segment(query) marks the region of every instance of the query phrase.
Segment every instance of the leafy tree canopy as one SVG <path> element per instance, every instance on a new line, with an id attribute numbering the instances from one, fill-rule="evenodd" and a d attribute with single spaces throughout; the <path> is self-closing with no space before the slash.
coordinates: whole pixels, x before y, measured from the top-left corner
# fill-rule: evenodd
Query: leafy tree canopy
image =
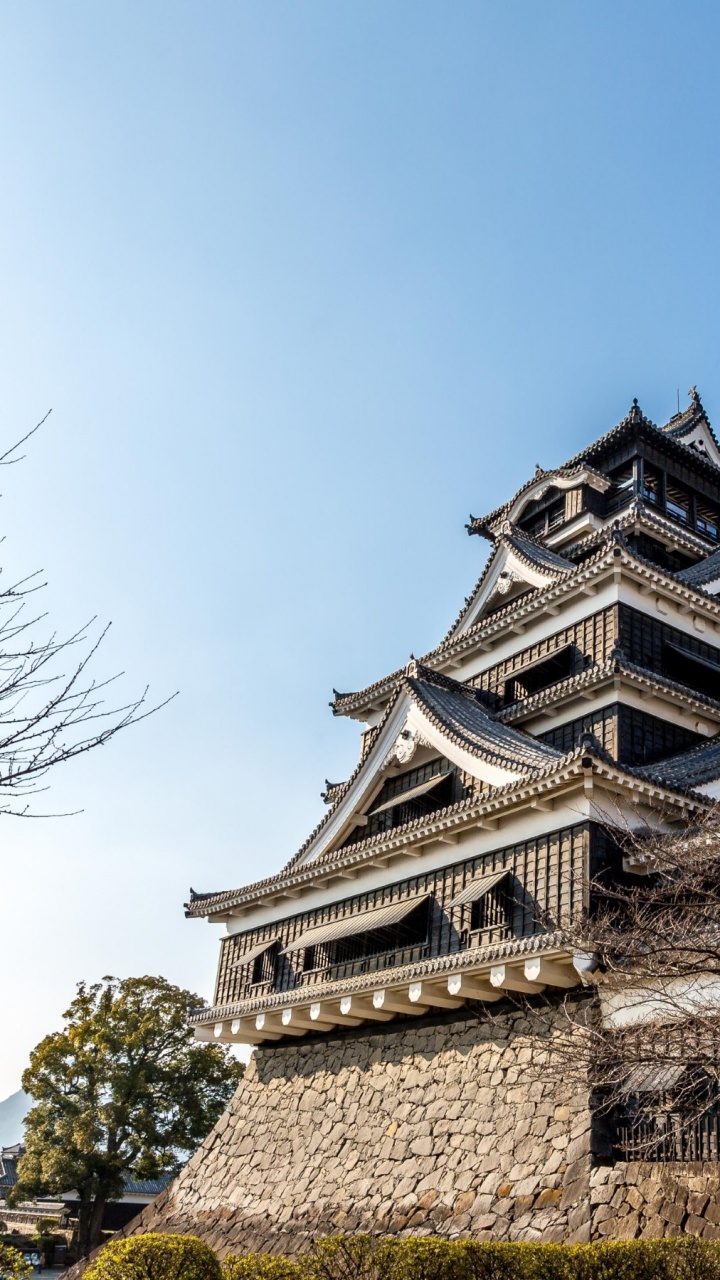
<path id="1" fill-rule="evenodd" d="M 224 1046 L 196 1042 L 188 1025 L 188 1014 L 203 1003 L 200 998 L 167 982 L 163 977 L 119 979 L 109 977 L 94 985 L 79 984 L 61 1031 L 46 1036 L 33 1051 L 21 1084 L 36 1102 L 26 1118 L 26 1153 L 19 1162 L 16 1198 L 76 1190 L 80 1200 L 79 1250 L 83 1255 L 98 1242 L 104 1204 L 120 1196 L 126 1177 L 153 1178 L 164 1172 L 177 1170 L 185 1154 L 199 1145 L 223 1111 L 244 1070 Z"/>

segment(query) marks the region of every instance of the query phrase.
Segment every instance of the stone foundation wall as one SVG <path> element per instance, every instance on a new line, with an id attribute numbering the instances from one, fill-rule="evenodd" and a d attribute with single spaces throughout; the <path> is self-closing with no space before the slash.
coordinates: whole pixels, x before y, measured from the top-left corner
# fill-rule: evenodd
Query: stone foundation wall
<path id="1" fill-rule="evenodd" d="M 690 1234 L 708 1239 L 720 1239 L 720 1166 L 712 1164 L 660 1164 L 632 1162 L 618 1166 L 592 1169 L 590 1184 L 591 1222 L 592 1237 L 602 1239 L 630 1239 L 638 1237 L 657 1237 Z"/>
<path id="2" fill-rule="evenodd" d="M 513 1009 L 493 1017 L 431 1024 L 407 1021 L 392 1029 L 257 1050 L 226 1114 L 173 1185 L 136 1220 L 131 1230 L 175 1230 L 199 1234 L 220 1252 L 262 1250 L 297 1254 L 313 1234 L 342 1231 L 432 1234 L 506 1240 L 589 1239 L 590 1123 L 586 1096 L 573 1096 L 528 1066 L 542 1054 L 548 1027 L 523 1011 Z"/>
<path id="3" fill-rule="evenodd" d="M 256 1051 L 235 1097 L 214 1130 L 171 1187 L 126 1228 L 124 1234 L 151 1231 L 197 1233 L 222 1255 L 259 1250 L 297 1255 L 314 1235 L 336 1231 L 434 1235 L 499 1240 L 589 1240 L 691 1234 L 720 1239 L 720 1165 L 630 1163 L 613 1167 L 591 1167 L 591 1126 L 587 1095 L 560 1088 L 541 1068 L 549 1031 L 547 1008 L 541 1018 L 512 1007 L 491 1017 L 419 1021 Z M 69 1280 L 82 1274 L 80 1265 L 67 1273 Z"/>

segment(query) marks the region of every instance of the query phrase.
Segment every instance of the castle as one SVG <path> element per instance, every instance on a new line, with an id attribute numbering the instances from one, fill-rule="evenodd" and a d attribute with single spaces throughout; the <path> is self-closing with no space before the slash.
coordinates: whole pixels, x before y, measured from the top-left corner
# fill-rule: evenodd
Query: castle
<path id="1" fill-rule="evenodd" d="M 681 825 L 720 794 L 720 447 L 695 389 L 687 409 L 657 428 L 634 403 L 626 419 L 558 469 L 537 471 L 510 500 L 467 527 L 490 544 L 488 563 L 444 638 L 434 650 L 358 692 L 334 694 L 333 712 L 361 722 L 360 759 L 350 778 L 325 787 L 326 815 L 281 872 L 241 888 L 192 895 L 186 913 L 223 927 L 215 1000 L 193 1018 L 198 1038 L 258 1045 L 243 1083 L 225 1116 L 173 1186 L 142 1219 L 145 1228 L 193 1229 L 223 1250 L 258 1247 L 294 1252 L 313 1232 L 333 1230 L 410 1231 L 543 1240 L 718 1230 L 717 1167 L 701 1151 L 695 1164 L 596 1160 L 588 1095 L 531 1069 L 548 1023 L 532 1016 L 536 996 L 545 1010 L 588 988 L 595 960 L 568 948 L 563 925 L 586 904 L 590 879 L 612 859 L 611 827 L 661 821 Z"/>

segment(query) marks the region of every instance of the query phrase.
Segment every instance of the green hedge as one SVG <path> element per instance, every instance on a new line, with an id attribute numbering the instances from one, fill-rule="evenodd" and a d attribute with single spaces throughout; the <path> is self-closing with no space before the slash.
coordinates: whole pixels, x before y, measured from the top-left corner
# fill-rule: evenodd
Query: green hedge
<path id="1" fill-rule="evenodd" d="M 449 1241 L 431 1237 L 393 1238 L 362 1235 L 320 1237 L 298 1261 L 263 1253 L 228 1257 L 221 1266 L 212 1250 L 197 1238 L 177 1235 L 146 1234 L 110 1241 L 89 1265 L 83 1280 L 720 1280 L 720 1245 L 691 1238 L 578 1245 Z"/>
<path id="2" fill-rule="evenodd" d="M 215 1253 L 197 1237 L 154 1233 L 109 1241 L 85 1269 L 83 1280 L 222 1280 L 222 1272 Z"/>
<path id="3" fill-rule="evenodd" d="M 688 1238 L 579 1245 L 450 1241 L 429 1237 L 416 1237 L 407 1239 L 333 1236 L 317 1239 L 299 1262 L 264 1254 L 228 1257 L 223 1264 L 223 1280 L 720 1280 L 720 1245 Z"/>

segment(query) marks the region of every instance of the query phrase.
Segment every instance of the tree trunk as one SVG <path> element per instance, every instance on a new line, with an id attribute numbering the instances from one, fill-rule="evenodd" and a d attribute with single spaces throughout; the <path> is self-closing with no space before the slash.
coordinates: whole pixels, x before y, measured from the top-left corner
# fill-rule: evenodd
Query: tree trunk
<path id="1" fill-rule="evenodd" d="M 90 1251 L 96 1249 L 100 1243 L 102 1223 L 105 1208 L 107 1204 L 107 1197 L 103 1194 L 97 1194 L 93 1202 L 90 1218 L 89 1236 L 90 1238 Z"/>
<path id="2" fill-rule="evenodd" d="M 87 1257 L 90 1251 L 90 1221 L 92 1206 L 92 1200 L 81 1196 L 78 1211 L 77 1246 L 78 1259 Z"/>
<path id="3" fill-rule="evenodd" d="M 102 1221 L 107 1200 L 105 1196 L 98 1194 L 93 1199 L 81 1200 L 78 1213 L 78 1224 L 77 1249 L 79 1258 L 86 1258 L 100 1244 Z"/>

